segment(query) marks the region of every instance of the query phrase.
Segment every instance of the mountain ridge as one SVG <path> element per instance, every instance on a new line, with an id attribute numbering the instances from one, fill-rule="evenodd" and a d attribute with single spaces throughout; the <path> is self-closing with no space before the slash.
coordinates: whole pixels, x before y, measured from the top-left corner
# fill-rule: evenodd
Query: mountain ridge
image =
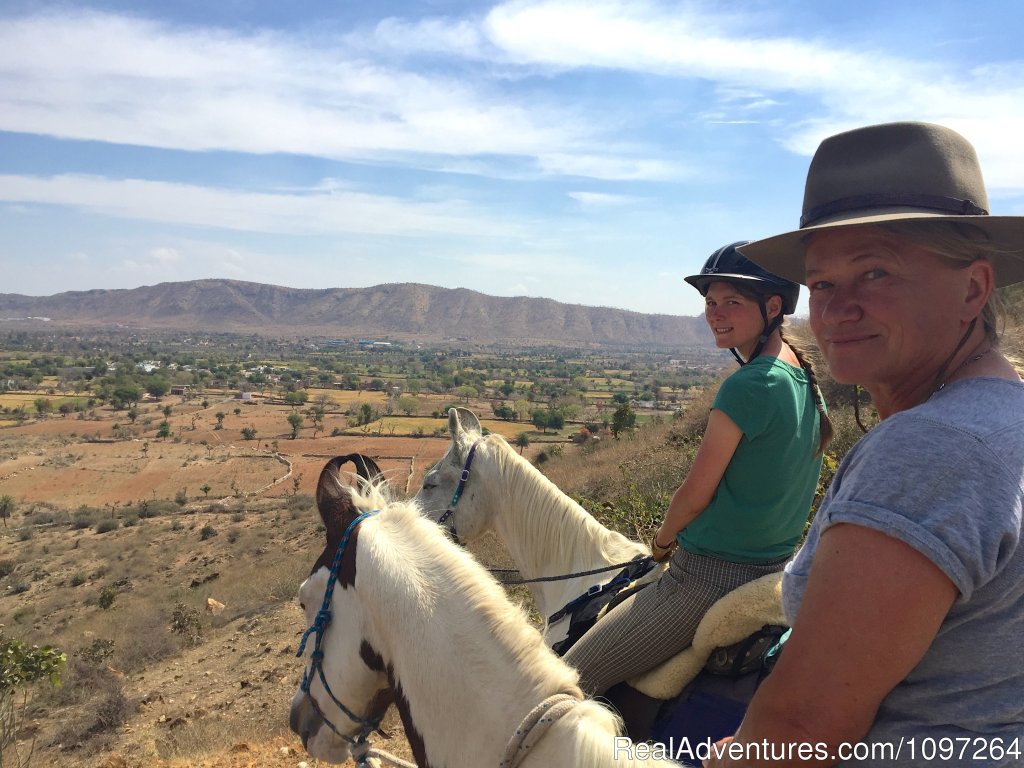
<path id="1" fill-rule="evenodd" d="M 446 288 L 416 283 L 387 283 L 364 288 L 303 289 L 228 279 L 205 279 L 123 289 L 90 289 L 38 297 L 0 293 L 0 318 L 8 323 L 46 317 L 55 325 L 97 328 L 114 326 L 142 330 L 199 330 L 287 336 L 387 337 L 398 340 L 442 341 L 455 339 L 480 343 L 509 342 L 528 344 L 643 345 L 667 347 L 711 346 L 702 318 L 633 312 L 629 310 L 562 303 L 546 298 L 492 296 L 464 288 Z"/>

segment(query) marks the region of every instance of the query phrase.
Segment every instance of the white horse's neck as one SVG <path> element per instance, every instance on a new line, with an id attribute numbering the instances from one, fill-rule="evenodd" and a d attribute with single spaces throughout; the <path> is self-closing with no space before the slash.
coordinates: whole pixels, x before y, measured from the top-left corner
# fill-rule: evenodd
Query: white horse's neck
<path id="1" fill-rule="evenodd" d="M 559 691 L 579 694 L 575 672 L 549 652 L 520 611 L 510 604 L 502 591 L 464 552 L 436 545 L 437 531 L 417 517 L 388 522 L 382 518 L 372 544 L 361 539 L 357 572 L 370 571 L 374 576 L 356 582 L 368 626 L 367 639 L 388 665 L 408 705 L 410 724 L 422 737 L 430 766 L 453 768 L 498 764 L 516 727 L 535 705 Z M 608 711 L 593 702 L 582 702 L 546 735 L 523 767 L 549 765 L 573 767 L 622 765 L 612 759 L 617 722 Z M 594 754 L 607 754 L 609 759 L 590 759 Z"/>
<path id="2" fill-rule="evenodd" d="M 488 496 L 483 501 L 495 530 L 506 546 L 524 579 L 592 570 L 627 561 L 638 555 L 648 553 L 644 546 L 604 527 L 528 462 L 503 442 L 491 439 L 477 460 L 481 464 L 472 470 L 482 476 L 476 479 Z M 614 576 L 614 571 L 595 575 L 529 585 L 538 609 L 545 618 L 585 591 L 592 585 L 606 582 Z"/>

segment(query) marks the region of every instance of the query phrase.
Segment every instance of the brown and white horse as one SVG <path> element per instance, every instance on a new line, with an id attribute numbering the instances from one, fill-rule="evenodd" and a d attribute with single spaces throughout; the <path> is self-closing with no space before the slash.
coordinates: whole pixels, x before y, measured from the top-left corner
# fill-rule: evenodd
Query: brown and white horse
<path id="1" fill-rule="evenodd" d="M 636 753 L 618 734 L 619 720 L 602 705 L 582 698 L 575 672 L 554 655 L 493 578 L 468 553 L 454 544 L 413 503 L 389 501 L 381 487 L 364 483 L 359 491 L 340 484 L 337 458 L 323 470 L 317 490 L 317 504 L 326 529 L 326 544 L 298 595 L 310 628 L 303 640 L 306 669 L 303 683 L 292 701 L 290 723 L 312 756 L 335 764 L 365 754 L 366 739 L 392 702 L 398 706 L 417 764 L 422 768 L 454 768 L 485 765 L 555 766 L 596 768 L 640 764 Z M 560 718 L 542 717 L 525 738 L 530 747 L 517 753 L 507 748 L 544 702 L 556 702 Z M 667 766 L 676 764 L 657 759 L 642 761 L 643 765 Z"/>

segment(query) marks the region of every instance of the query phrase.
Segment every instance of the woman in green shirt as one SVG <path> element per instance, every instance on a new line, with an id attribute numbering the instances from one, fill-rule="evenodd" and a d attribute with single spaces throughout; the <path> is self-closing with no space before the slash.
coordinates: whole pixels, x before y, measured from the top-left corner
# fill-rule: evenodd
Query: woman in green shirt
<path id="1" fill-rule="evenodd" d="M 781 327 L 785 315 L 794 312 L 800 286 L 763 270 L 741 255 L 737 243 L 721 248 L 710 257 L 699 274 L 685 279 L 705 296 L 705 317 L 719 347 L 730 349 L 741 366 L 721 386 L 712 407 L 705 433 L 688 476 L 675 493 L 651 547 L 656 560 L 672 559 L 661 579 L 616 606 L 567 652 L 564 659 L 579 670 L 583 689 L 593 695 L 649 670 L 690 645 L 699 622 L 715 601 L 744 583 L 782 569 L 799 542 L 817 484 L 822 453 L 833 433 L 810 364 L 801 351 L 785 340 Z"/>

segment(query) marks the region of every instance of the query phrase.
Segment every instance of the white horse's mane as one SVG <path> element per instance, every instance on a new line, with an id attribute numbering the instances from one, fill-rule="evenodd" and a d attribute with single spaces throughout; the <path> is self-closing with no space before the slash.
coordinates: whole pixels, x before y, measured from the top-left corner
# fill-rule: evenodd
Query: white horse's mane
<path id="1" fill-rule="evenodd" d="M 481 728 L 489 710 L 507 713 L 495 726 L 507 741 L 529 708 L 556 692 L 579 694 L 577 673 L 550 650 L 520 608 L 512 604 L 501 587 L 468 552 L 451 542 L 434 523 L 423 517 L 414 502 L 392 501 L 380 485 L 364 484 L 360 490 L 350 489 L 355 506 L 362 511 L 381 510 L 380 514 L 365 521 L 359 530 L 357 572 L 372 565 L 373 579 L 357 580 L 362 602 L 372 614 L 370 638 L 393 666 L 412 707 L 420 706 L 424 739 L 433 739 L 432 748 L 455 754 L 467 748 L 467 729 Z M 622 725 L 615 715 L 594 701 L 584 700 L 565 715 L 539 744 L 533 757 L 539 765 L 560 763 L 569 766 L 619 766 L 630 761 L 613 758 L 613 739 Z M 433 715 L 443 719 L 428 733 Z M 557 762 L 543 762 L 542 754 Z"/>
<path id="2" fill-rule="evenodd" d="M 359 547 L 371 550 L 378 573 L 388 581 L 385 588 L 392 593 L 402 593 L 406 601 L 427 613 L 426 624 L 434 620 L 432 616 L 442 604 L 458 613 L 445 619 L 464 624 L 479 621 L 493 636 L 491 641 L 500 644 L 516 659 L 546 678 L 557 677 L 564 686 L 576 686 L 577 675 L 572 669 L 550 654 L 539 633 L 531 627 L 523 610 L 511 602 L 498 582 L 464 549 L 450 542 L 435 525 L 424 517 L 414 502 L 391 500 L 385 486 L 377 484 L 352 492 L 353 502 L 361 510 L 383 510 L 375 525 L 363 526 Z M 408 626 L 410 618 L 397 603 L 380 605 L 382 617 Z M 447 594 L 459 592 L 459 600 L 445 600 Z M 450 588 L 439 592 L 438 584 L 448 584 Z"/>
<path id="3" fill-rule="evenodd" d="M 507 522 L 517 539 L 524 543 L 524 551 L 530 552 L 538 565 L 555 563 L 564 568 L 590 565 L 581 561 L 581 554 L 597 550 L 603 559 L 610 562 L 625 561 L 639 554 L 648 554 L 644 546 L 604 526 L 517 452 L 499 435 L 492 434 L 484 441 L 495 463 L 498 477 L 504 482 L 503 496 L 516 499 L 515 507 L 529 510 L 529 514 L 508 516 Z"/>

